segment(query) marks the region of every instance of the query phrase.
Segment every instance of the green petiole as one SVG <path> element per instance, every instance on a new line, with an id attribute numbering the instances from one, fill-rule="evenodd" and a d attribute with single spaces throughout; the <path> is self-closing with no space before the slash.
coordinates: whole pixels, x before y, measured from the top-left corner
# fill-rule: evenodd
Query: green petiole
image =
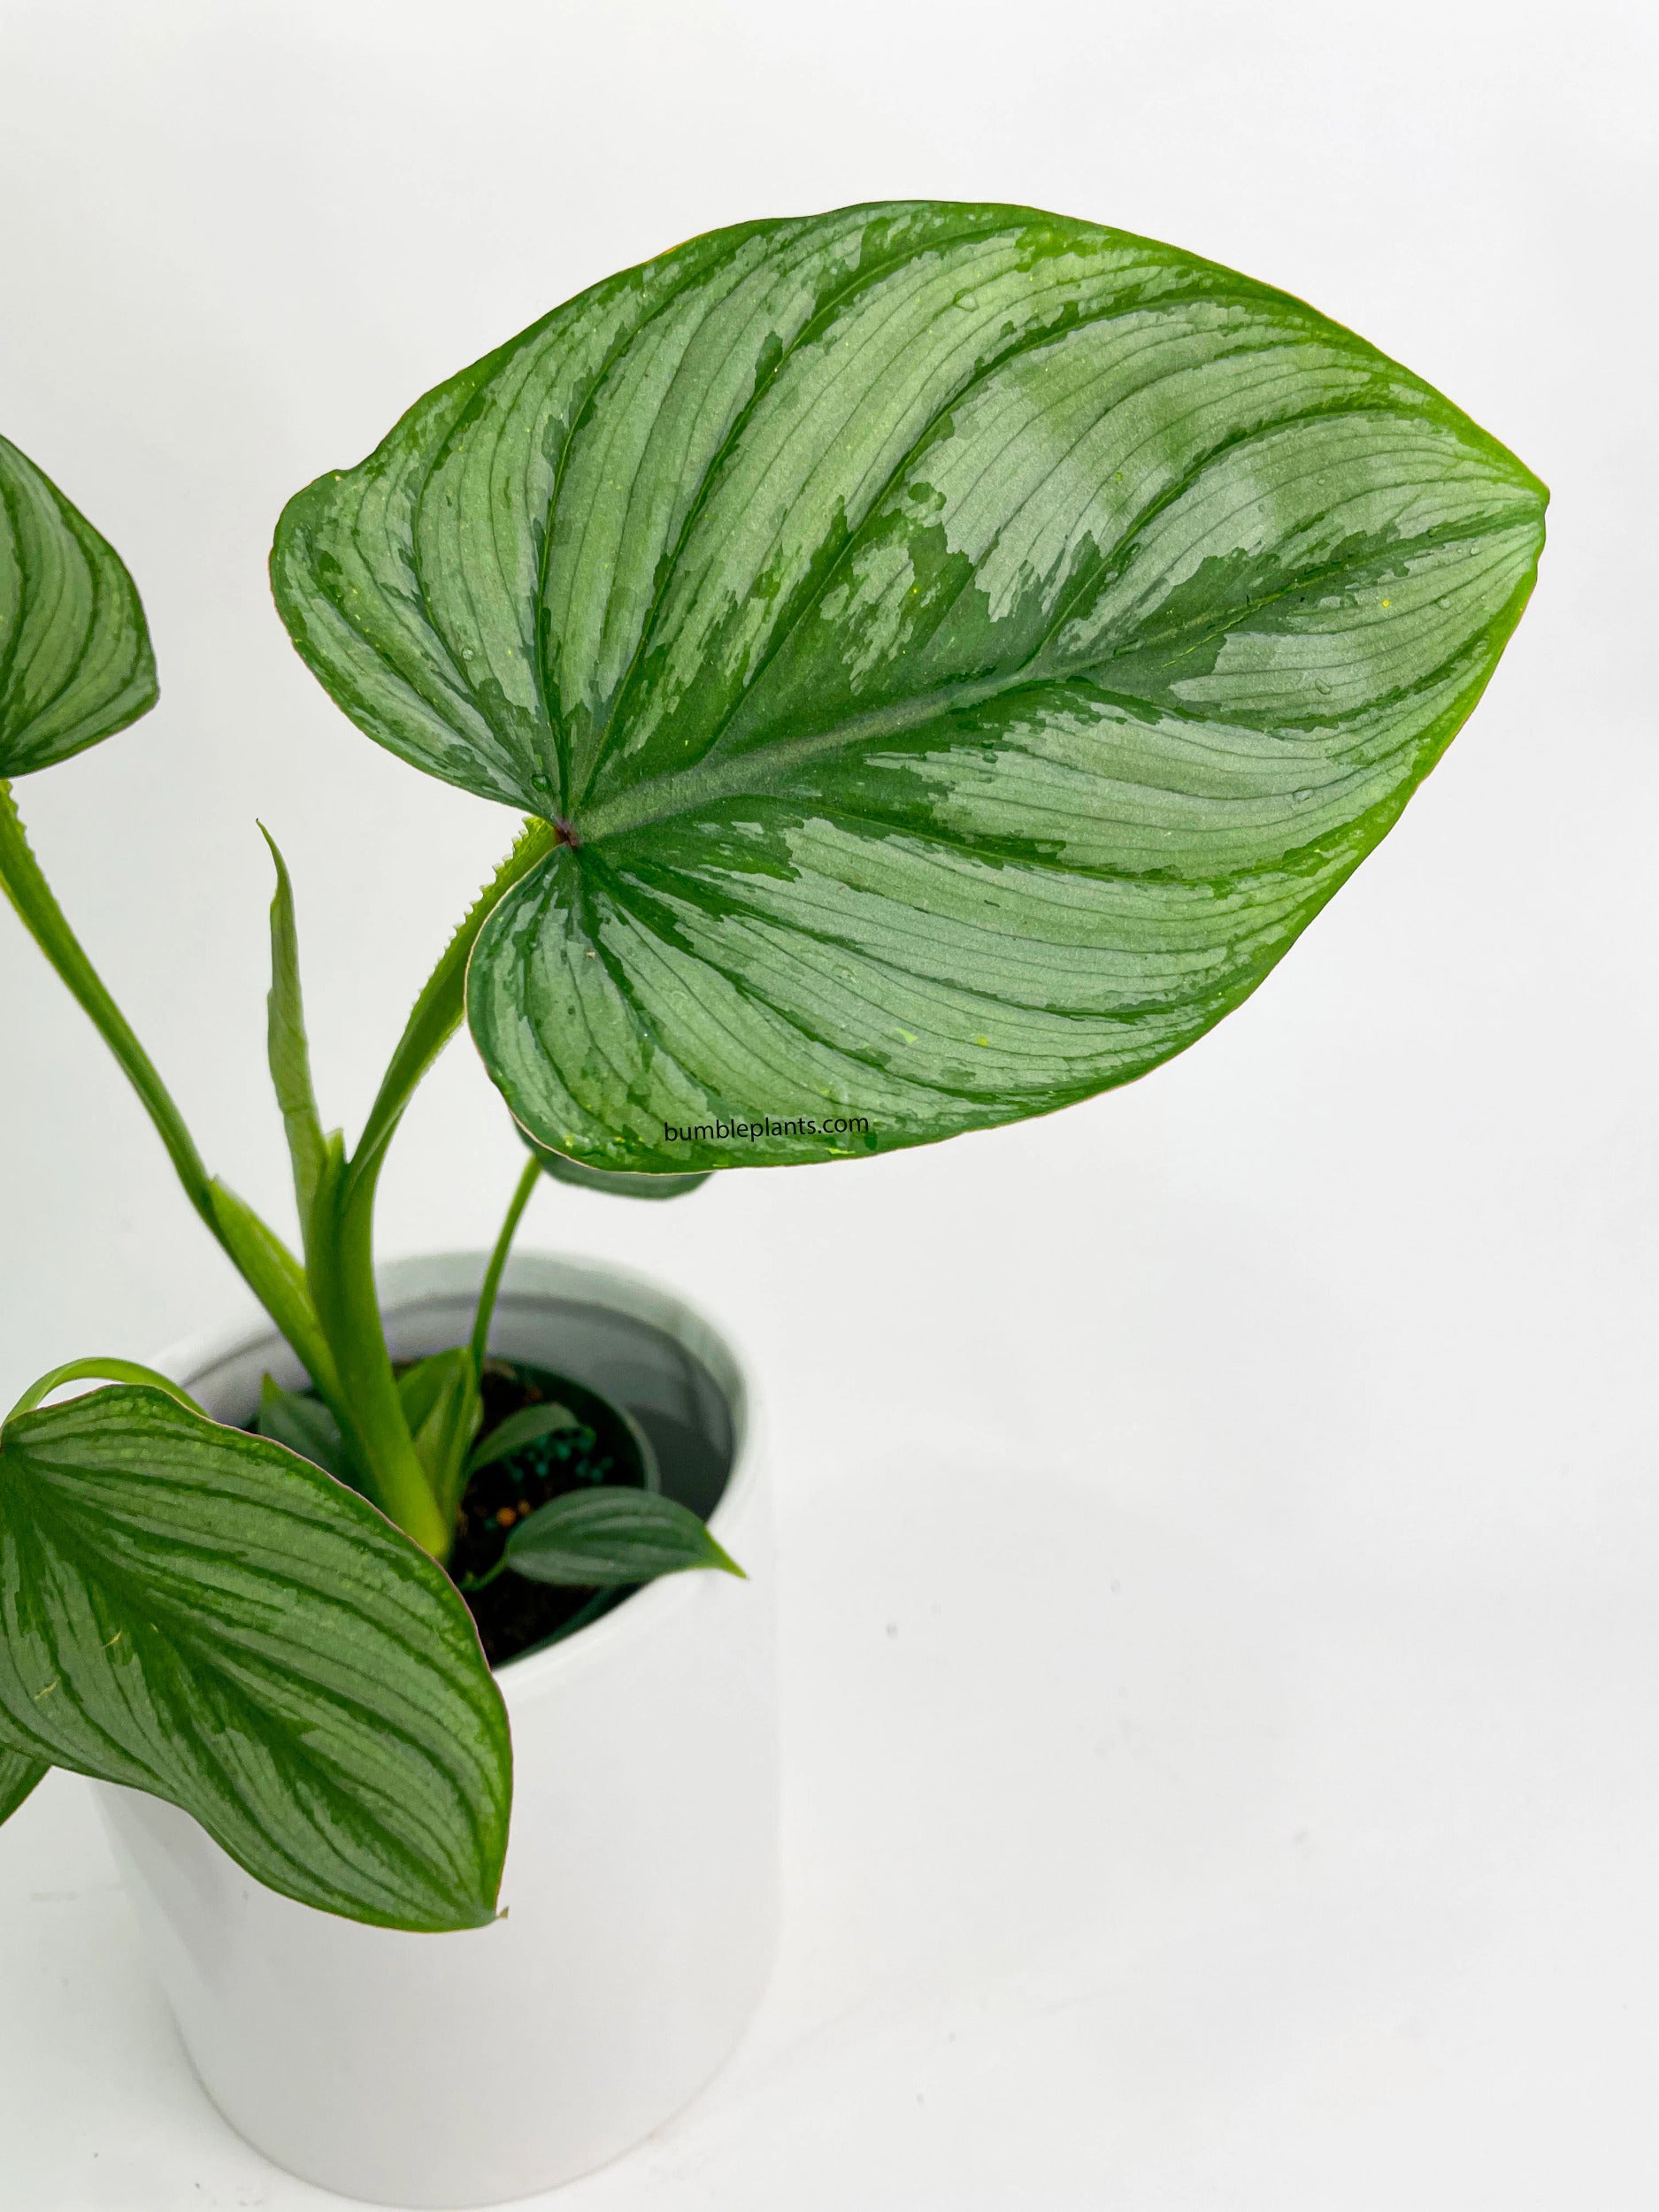
<path id="1" fill-rule="evenodd" d="M 507 1571 L 509 1563 L 504 1554 L 495 1564 L 482 1574 L 463 1578 L 457 1586 L 465 1594 L 473 1594 L 488 1587 Z"/>
<path id="2" fill-rule="evenodd" d="M 488 1352 L 488 1336 L 503 1271 L 519 1221 L 542 1175 L 540 1163 L 534 1154 L 528 1160 L 516 1189 L 491 1256 L 480 1289 L 470 1347 L 475 1378 L 480 1379 Z"/>
<path id="3" fill-rule="evenodd" d="M 161 1137 L 187 1195 L 217 1240 L 225 1243 L 215 1212 L 208 1172 L 178 1110 L 155 1067 L 100 979 L 62 912 L 31 850 L 9 781 L 0 778 L 0 883 L 26 927 L 101 1034 L 132 1085 Z"/>
<path id="4" fill-rule="evenodd" d="M 464 1019 L 466 967 L 480 933 L 500 898 L 555 847 L 555 832 L 547 822 L 527 818 L 511 850 L 462 920 L 418 998 L 373 1102 L 349 1171 L 353 1182 L 373 1177 L 413 1092 Z"/>
<path id="5" fill-rule="evenodd" d="M 208 1171 L 167 1087 L 68 924 L 32 851 L 8 781 L 0 778 L 0 885 L 46 957 L 97 1028 L 150 1118 L 190 1202 L 305 1366 L 374 1497 L 405 1532 L 442 1561 L 452 1547 L 451 1481 L 435 1486 L 414 1447 L 386 1345 L 373 1271 L 373 1214 L 380 1167 L 411 1097 L 464 1018 L 466 965 L 484 922 L 503 893 L 553 848 L 554 832 L 546 822 L 527 821 L 509 856 L 464 918 L 418 998 L 380 1086 L 356 1152 L 348 1157 L 339 1137 L 323 1138 L 311 1091 L 300 995 L 291 884 L 273 843 L 279 883 L 272 916 L 271 1070 L 294 1159 L 305 1258 L 303 1263 L 268 1225 Z M 510 1243 L 540 1171 L 533 1159 L 516 1192 L 481 1293 L 472 1359 L 477 1374 Z M 150 1383 L 191 1404 L 173 1384 L 130 1362 L 77 1363 L 34 1387 L 39 1394 L 82 1374 Z M 40 1402 L 31 1395 L 9 1417 Z"/>

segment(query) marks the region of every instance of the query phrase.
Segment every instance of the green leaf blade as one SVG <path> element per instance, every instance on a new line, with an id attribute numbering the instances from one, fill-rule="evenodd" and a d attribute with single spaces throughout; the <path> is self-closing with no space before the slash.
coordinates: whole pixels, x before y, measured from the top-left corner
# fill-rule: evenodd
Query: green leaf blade
<path id="1" fill-rule="evenodd" d="M 442 1514 L 451 1519 L 458 1504 L 468 1470 L 467 1453 L 481 1417 L 476 1371 L 467 1348 L 454 1348 L 419 1362 L 398 1379 L 399 1395 L 416 1453 Z"/>
<path id="2" fill-rule="evenodd" d="M 627 1487 L 607 1486 L 557 1498 L 520 1523 L 509 1537 L 503 1555 L 511 1570 L 528 1578 L 571 1587 L 646 1582 L 673 1572 L 707 1569 L 742 1577 L 742 1571 L 694 1512 L 661 1494 Z"/>
<path id="3" fill-rule="evenodd" d="M 863 1156 L 1042 1114 L 1134 1079 L 1192 1043 L 1250 994 L 1393 822 L 1478 699 L 1532 587 L 1547 494 L 1517 459 L 1417 378 L 1302 303 L 1171 248 L 1030 210 L 908 204 L 716 234 L 630 275 L 629 311 L 599 327 L 601 287 L 494 356 L 430 469 L 401 433 L 328 496 L 360 521 L 381 472 L 398 467 L 403 504 L 376 557 L 420 574 L 431 631 L 453 644 L 505 575 L 465 551 L 502 524 L 541 539 L 541 704 L 561 753 L 561 841 L 495 908 L 472 951 L 466 1002 L 475 1041 L 521 1127 L 549 1150 L 598 1172 L 667 1175 Z M 557 465 L 495 464 L 503 410 L 519 419 L 536 395 L 539 424 L 562 426 Z"/>
<path id="4" fill-rule="evenodd" d="M 29 1797 L 50 1770 L 47 1763 L 7 1747 L 0 1741 L 0 1824 L 4 1824 Z"/>
<path id="5" fill-rule="evenodd" d="M 577 1416 L 563 1404 L 526 1405 L 504 1418 L 472 1449 L 464 1471 L 466 1478 L 552 1433 L 581 1426 Z"/>
<path id="6" fill-rule="evenodd" d="M 67 758 L 131 724 L 155 705 L 157 693 L 154 659 L 137 588 L 113 549 L 28 458 L 0 437 L 0 777 L 19 777 Z"/>
<path id="7" fill-rule="evenodd" d="M 183 1807 L 248 1870 L 287 1896 L 376 1925 L 433 1931 L 484 1925 L 495 1912 L 511 1791 L 507 1718 L 464 1606 L 442 1571 L 361 1499 L 278 1445 L 217 1426 L 148 1390 L 118 1387 L 20 1418 L 6 1429 L 0 1471 L 0 1738 L 27 1755 L 150 1792 Z"/>

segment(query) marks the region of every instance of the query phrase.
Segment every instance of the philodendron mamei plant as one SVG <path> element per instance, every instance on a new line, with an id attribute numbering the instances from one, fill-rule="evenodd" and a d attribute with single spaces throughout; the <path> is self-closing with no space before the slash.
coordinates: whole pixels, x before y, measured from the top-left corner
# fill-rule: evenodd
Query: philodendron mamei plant
<path id="1" fill-rule="evenodd" d="M 215 1424 L 173 1381 L 112 1357 L 74 1362 L 26 1390 L 0 1432 L 0 1817 L 56 1764 L 173 1800 L 264 1883 L 322 1909 L 399 1929 L 464 1929 L 495 1912 L 511 1794 L 509 1727 L 468 1607 L 492 1578 L 516 1573 L 611 1593 L 672 1570 L 736 1565 L 622 1445 L 594 1480 L 511 1522 L 487 1571 L 447 1571 L 470 1482 L 588 1417 L 556 1390 L 496 1419 L 487 1409 L 489 1311 L 516 1219 L 541 1172 L 638 1194 L 673 1194 L 720 1169 L 848 1161 L 1046 1113 L 1133 1079 L 1185 1048 L 1247 997 L 1394 821 L 1478 700 L 1533 585 L 1547 493 L 1514 457 L 1417 377 L 1294 298 L 1180 251 L 1102 227 L 1011 206 L 908 203 L 722 229 L 594 287 L 419 400 L 367 459 L 300 491 L 279 520 L 270 569 L 278 610 L 305 663 L 358 728 L 414 766 L 523 817 L 508 856 L 437 959 L 355 1146 L 322 1126 L 309 1071 L 291 886 L 276 849 L 269 1065 L 292 1157 L 299 1235 L 286 1240 L 207 1170 L 159 1076 L 72 933 L 26 840 L 13 787 L 142 717 L 157 687 L 140 598 L 115 552 L 27 458 L 0 446 L 0 879 L 25 925 L 116 1053 L 201 1217 L 300 1359 L 310 1390 L 267 1389 L 255 1433 Z M 463 1019 L 531 1150 L 465 1344 L 403 1369 L 388 1356 L 372 1268 L 376 1181 L 413 1090 Z"/>

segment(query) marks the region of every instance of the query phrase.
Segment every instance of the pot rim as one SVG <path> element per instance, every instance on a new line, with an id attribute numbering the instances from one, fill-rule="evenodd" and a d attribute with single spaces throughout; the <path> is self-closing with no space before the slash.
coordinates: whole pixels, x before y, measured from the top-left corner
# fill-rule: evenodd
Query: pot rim
<path id="1" fill-rule="evenodd" d="M 726 1400 L 734 1428 L 732 1459 L 724 1490 L 707 1524 L 718 1538 L 740 1517 L 760 1479 L 758 1408 L 750 1365 L 726 1328 L 683 1294 L 633 1269 L 601 1258 L 526 1248 L 511 1254 L 500 1286 L 502 1297 L 532 1301 L 585 1297 L 663 1328 L 703 1364 Z M 561 1642 L 507 1662 L 493 1675 L 510 1709 L 549 1693 L 627 1645 L 645 1640 L 678 1611 L 710 1594 L 701 1589 L 708 1576 L 679 1572 L 637 1588 L 626 1601 Z M 417 1253 L 388 1262 L 375 1271 L 383 1311 L 477 1291 L 490 1256 L 481 1248 Z M 187 1389 L 204 1371 L 267 1342 L 286 1347 L 286 1340 L 264 1310 L 256 1309 L 240 1319 L 204 1328 L 165 1348 L 150 1363 Z"/>

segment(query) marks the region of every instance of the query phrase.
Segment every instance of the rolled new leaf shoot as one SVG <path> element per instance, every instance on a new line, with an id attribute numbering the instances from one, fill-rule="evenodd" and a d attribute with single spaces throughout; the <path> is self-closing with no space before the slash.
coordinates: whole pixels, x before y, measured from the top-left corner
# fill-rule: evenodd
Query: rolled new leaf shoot
<path id="1" fill-rule="evenodd" d="M 534 1580 L 571 1586 L 634 1585 L 687 1570 L 712 1569 L 742 1578 L 743 1572 L 695 1513 L 664 1495 L 626 1487 L 606 1486 L 556 1499 L 517 1525 L 507 1539 L 503 1563 L 514 1572 Z"/>
<path id="2" fill-rule="evenodd" d="M 276 871 L 276 887 L 270 911 L 272 984 L 267 997 L 267 1058 L 272 1080 L 284 1125 L 303 1237 L 311 1221 L 326 1147 L 312 1079 L 300 975 L 296 923 L 291 881 L 284 858 L 269 832 L 260 826 Z"/>
<path id="3" fill-rule="evenodd" d="M 257 1880 L 306 1904 L 375 1925 L 429 1932 L 480 1926 L 493 1916 L 504 1855 L 512 1778 L 506 1714 L 463 1601 L 440 1567 L 361 1498 L 278 1442 L 223 1428 L 149 1387 L 117 1386 L 11 1420 L 0 1436 L 0 1742 L 14 1754 L 149 1792 L 184 1809 Z"/>
<path id="4" fill-rule="evenodd" d="M 1252 992 L 1394 820 L 1479 697 L 1533 585 L 1547 493 L 1515 457 L 1417 377 L 1297 300 L 1167 245 L 1025 207 L 907 202 L 717 231 L 585 292 L 419 402 L 360 467 L 324 476 L 288 504 L 272 557 L 278 605 L 307 664 L 366 733 L 429 773 L 542 818 L 554 843 L 490 912 L 472 949 L 465 995 L 474 1040 L 515 1117 L 545 1147 L 592 1171 L 673 1173 L 862 1156 L 1045 1113 L 1135 1079 L 1196 1041 Z"/>
<path id="5" fill-rule="evenodd" d="M 450 1393 L 460 1363 L 466 1358 L 464 1350 L 453 1348 L 411 1363 L 397 1378 L 398 1396 L 411 1434 L 418 1434 Z"/>
<path id="6" fill-rule="evenodd" d="M 111 997 L 64 915 L 32 851 L 8 784 L 0 777 L 0 887 L 53 967 L 95 1025 L 152 1120 L 192 1204 L 304 1362 L 319 1389 L 339 1403 L 338 1384 L 309 1294 L 303 1269 L 274 1233 L 217 1178 L 210 1177 L 188 1128 L 156 1067 Z"/>
<path id="7" fill-rule="evenodd" d="M 454 1348 L 419 1362 L 398 1379 L 399 1395 L 417 1454 L 442 1512 L 452 1517 L 462 1494 L 467 1453 L 481 1417 L 481 1405 L 473 1361 L 467 1348 Z"/>

